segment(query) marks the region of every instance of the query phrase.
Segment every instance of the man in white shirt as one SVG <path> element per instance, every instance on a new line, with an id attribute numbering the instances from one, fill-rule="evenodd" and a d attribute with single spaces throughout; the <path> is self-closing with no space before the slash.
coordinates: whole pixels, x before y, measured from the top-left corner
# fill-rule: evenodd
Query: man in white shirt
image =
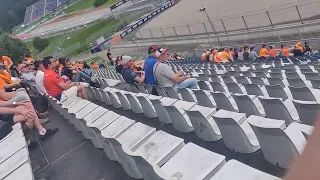
<path id="1" fill-rule="evenodd" d="M 39 61 L 35 61 L 34 66 L 35 64 L 35 70 L 37 70 L 35 79 L 36 85 L 37 88 L 42 95 L 47 94 L 47 92 L 45 88 L 43 83 L 44 71 L 45 69 L 43 65 L 41 60 L 37 60 Z"/>

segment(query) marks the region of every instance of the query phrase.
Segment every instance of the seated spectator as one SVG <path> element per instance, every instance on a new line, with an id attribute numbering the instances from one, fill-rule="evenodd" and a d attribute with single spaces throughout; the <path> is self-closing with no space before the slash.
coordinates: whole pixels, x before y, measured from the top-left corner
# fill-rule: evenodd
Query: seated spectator
<path id="1" fill-rule="evenodd" d="M 251 62 L 252 61 L 259 57 L 256 51 L 255 52 L 255 48 L 256 47 L 252 46 L 251 45 L 248 58 Z"/>
<path id="2" fill-rule="evenodd" d="M 88 69 L 90 69 L 90 66 L 87 66 L 89 65 L 85 62 L 83 62 L 83 68 Z"/>
<path id="3" fill-rule="evenodd" d="M 280 53 L 282 56 L 289 57 L 290 55 L 290 49 L 286 47 L 286 46 L 282 44 L 281 47 Z"/>
<path id="4" fill-rule="evenodd" d="M 13 64 L 13 63 L 10 57 L 6 56 L 1 56 L 0 54 L 0 64 L 2 64 L 6 66 L 7 70 L 11 69 L 10 68 Z M 9 70 L 8 72 L 10 73 Z"/>
<path id="5" fill-rule="evenodd" d="M 133 61 L 132 62 L 132 57 L 128 56 L 122 56 L 122 60 L 123 66 L 121 73 L 122 76 L 126 83 L 130 84 L 134 84 L 134 82 L 141 83 L 143 83 L 145 79 L 145 75 L 144 71 L 139 71 L 135 72 L 131 69 Z"/>
<path id="6" fill-rule="evenodd" d="M 119 72 L 117 73 L 121 74 L 123 66 L 122 61 L 122 56 L 118 56 L 116 61 L 115 62 L 115 66 L 116 64 L 115 68 L 116 72 Z"/>
<path id="7" fill-rule="evenodd" d="M 64 58 L 59 58 L 59 62 L 62 66 L 61 75 L 64 76 L 68 77 L 69 79 L 70 80 L 74 82 L 81 82 L 82 79 L 84 79 L 88 82 L 91 83 L 91 77 L 85 73 L 80 70 L 77 66 L 72 67 L 71 62 Z"/>
<path id="8" fill-rule="evenodd" d="M 22 87 L 25 88 L 25 86 L 24 82 L 16 80 L 14 81 L 13 82 L 12 77 L 7 71 L 3 65 L 0 65 L 0 80 L 1 78 L 4 82 L 4 84 L 3 85 L 6 91 L 12 91 L 12 89 L 17 89 Z"/>
<path id="9" fill-rule="evenodd" d="M 175 74 L 171 67 L 167 64 L 168 59 L 167 56 L 167 49 L 159 48 L 156 52 L 158 58 L 158 62 L 155 64 L 154 69 L 154 75 L 158 84 L 164 87 L 174 87 L 175 89 L 184 88 L 199 89 L 199 87 L 197 83 L 197 79 L 189 77 L 191 76 L 189 75 L 184 75 L 183 72 L 179 71 Z"/>
<path id="10" fill-rule="evenodd" d="M 34 60 L 31 55 L 25 54 L 23 58 L 22 62 L 27 63 L 31 63 L 29 64 L 34 63 Z"/>
<path id="11" fill-rule="evenodd" d="M 98 63 L 92 62 L 91 65 L 91 69 L 98 69 L 100 67 L 96 64 Z"/>
<path id="12" fill-rule="evenodd" d="M 275 58 L 277 54 L 277 50 L 272 44 L 269 48 L 269 53 L 270 57 Z"/>
<path id="13" fill-rule="evenodd" d="M 244 51 L 242 55 L 243 56 L 243 60 L 247 62 L 247 61 L 251 60 L 250 59 L 249 55 L 250 56 L 249 48 L 250 47 L 246 46 L 244 47 Z"/>
<path id="14" fill-rule="evenodd" d="M 35 85 L 35 73 L 33 64 L 26 64 L 22 63 L 24 64 L 20 64 L 17 69 L 22 73 L 22 76 L 25 83 L 29 85 Z"/>
<path id="15" fill-rule="evenodd" d="M 36 60 L 34 64 L 35 66 L 36 74 L 35 83 L 36 81 L 36 86 L 39 91 L 42 95 L 47 94 L 48 94 L 44 86 L 43 80 L 44 76 L 44 73 L 45 69 L 43 65 L 42 60 L 37 60 L 37 62 Z"/>
<path id="16" fill-rule="evenodd" d="M 55 61 L 50 55 L 49 57 L 45 57 L 43 60 L 43 65 L 45 69 L 43 81 L 44 82 L 44 86 L 48 94 L 53 97 L 62 102 L 63 101 L 71 96 L 78 96 L 82 98 L 87 99 L 87 94 L 84 86 L 74 82 L 73 83 L 69 82 L 71 81 L 65 82 L 64 81 L 55 70 L 57 67 L 56 59 Z"/>
<path id="17" fill-rule="evenodd" d="M 100 65 L 99 63 L 99 68 L 105 68 L 105 66 L 102 62 Z"/>
<path id="18" fill-rule="evenodd" d="M 265 44 L 263 44 L 261 49 L 260 52 L 260 57 L 268 57 L 269 56 L 269 52 L 267 48 L 267 45 Z"/>

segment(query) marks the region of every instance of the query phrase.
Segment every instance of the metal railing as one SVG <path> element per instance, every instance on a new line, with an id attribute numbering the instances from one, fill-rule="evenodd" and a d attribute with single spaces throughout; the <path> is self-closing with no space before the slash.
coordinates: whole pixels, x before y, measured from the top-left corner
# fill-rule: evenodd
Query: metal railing
<path id="1" fill-rule="evenodd" d="M 315 32 L 320 30 L 320 27 L 312 26 L 312 28 L 308 28 L 308 24 L 313 24 L 316 22 L 320 22 L 320 0 L 302 0 L 294 3 L 279 5 L 281 6 L 270 7 L 253 11 L 215 18 L 210 18 L 210 19 L 214 26 L 216 33 L 208 20 L 192 22 L 181 24 L 170 25 L 161 27 L 155 27 L 139 30 L 136 35 L 137 40 L 143 41 L 150 40 L 156 41 L 160 39 L 166 41 L 174 38 L 178 39 L 189 38 L 194 38 L 198 36 L 207 36 L 209 42 L 215 42 L 215 36 L 227 37 L 227 41 L 231 41 L 228 38 L 232 36 L 238 36 L 240 32 L 244 35 L 253 34 L 256 32 L 265 30 L 269 31 L 262 35 L 258 34 L 255 35 L 259 42 L 264 43 L 263 39 L 265 35 L 276 37 L 279 42 L 284 41 L 285 37 L 282 40 L 280 30 L 284 36 L 290 31 L 294 31 L 300 39 L 305 39 L 303 33 Z M 245 38 L 237 38 L 244 43 L 242 44 L 247 44 Z"/>

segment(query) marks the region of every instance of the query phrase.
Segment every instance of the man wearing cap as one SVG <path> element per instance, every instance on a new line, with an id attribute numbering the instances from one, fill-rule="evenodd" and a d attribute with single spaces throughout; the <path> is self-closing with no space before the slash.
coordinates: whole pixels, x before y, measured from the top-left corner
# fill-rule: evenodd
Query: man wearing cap
<path id="1" fill-rule="evenodd" d="M 158 48 L 154 45 L 149 47 L 148 52 L 149 56 L 147 58 L 144 63 L 144 66 L 145 78 L 146 76 L 145 81 L 146 83 L 151 85 L 155 85 L 157 84 L 155 79 L 154 77 L 153 70 L 154 66 L 157 62 L 157 59 L 156 52 Z"/>
<path id="2" fill-rule="evenodd" d="M 190 75 L 184 75 L 183 72 L 179 71 L 175 74 L 172 69 L 167 63 L 168 59 L 167 54 L 168 49 L 159 48 L 156 52 L 156 56 L 158 57 L 158 62 L 155 64 L 154 69 L 154 75 L 156 80 L 158 84 L 164 87 L 173 87 L 176 89 L 182 88 L 199 89 L 199 87 L 195 78 L 190 78 Z"/>
<path id="3" fill-rule="evenodd" d="M 134 84 L 134 82 L 141 83 L 143 83 L 145 79 L 145 72 L 143 71 L 139 71 L 135 72 L 131 69 L 132 63 L 132 57 L 128 56 L 122 56 L 122 60 L 123 66 L 121 73 L 122 76 L 126 83 L 130 84 Z"/>

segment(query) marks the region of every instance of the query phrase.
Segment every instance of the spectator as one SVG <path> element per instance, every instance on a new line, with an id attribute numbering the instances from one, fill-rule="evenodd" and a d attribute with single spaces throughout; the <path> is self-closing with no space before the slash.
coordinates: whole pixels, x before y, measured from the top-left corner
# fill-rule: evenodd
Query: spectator
<path id="1" fill-rule="evenodd" d="M 126 83 L 130 84 L 134 84 L 134 82 L 141 83 L 143 83 L 145 79 L 145 72 L 143 71 L 139 71 L 135 72 L 131 69 L 132 65 L 132 57 L 128 56 L 122 56 L 123 67 L 121 73 L 122 76 Z"/>
<path id="2" fill-rule="evenodd" d="M 286 47 L 286 46 L 282 44 L 281 46 L 280 53 L 282 56 L 289 57 L 290 55 L 290 49 Z"/>
<path id="3" fill-rule="evenodd" d="M 201 57 L 202 62 L 203 61 L 206 61 L 207 57 L 207 51 L 205 49 Z"/>
<path id="4" fill-rule="evenodd" d="M 83 72 L 77 67 L 72 67 L 70 61 L 64 58 L 59 58 L 59 63 L 62 65 L 62 69 L 61 74 L 69 78 L 69 80 L 73 81 L 74 82 L 81 82 L 81 79 L 84 79 L 90 83 L 91 83 L 91 77 Z"/>
<path id="5" fill-rule="evenodd" d="M 313 51 L 311 47 L 310 46 L 309 42 L 305 42 L 304 53 L 305 54 L 307 54 L 312 55 L 313 53 Z"/>
<path id="6" fill-rule="evenodd" d="M 99 68 L 105 68 L 105 66 L 102 62 L 100 65 L 99 63 Z"/>
<path id="7" fill-rule="evenodd" d="M 164 87 L 174 87 L 175 89 L 184 88 L 199 89 L 199 87 L 195 78 L 190 78 L 190 75 L 184 75 L 180 70 L 176 73 L 174 73 L 172 69 L 167 63 L 168 60 L 167 55 L 167 49 L 159 48 L 156 52 L 158 58 L 158 62 L 155 64 L 154 69 L 154 75 L 158 84 Z"/>
<path id="8" fill-rule="evenodd" d="M 298 43 L 294 46 L 293 51 L 294 56 L 303 56 L 304 54 L 302 49 L 301 51 L 301 49 L 298 44 Z"/>
<path id="9" fill-rule="evenodd" d="M 83 62 L 83 68 L 88 69 L 90 69 L 90 66 L 87 66 L 89 65 L 85 62 Z"/>
<path id="10" fill-rule="evenodd" d="M 243 55 L 243 59 L 246 63 L 247 62 L 251 59 L 249 57 L 250 55 L 249 48 L 250 47 L 246 46 L 245 45 Z"/>
<path id="11" fill-rule="evenodd" d="M 251 45 L 249 54 L 248 58 L 251 62 L 252 61 L 259 57 L 256 51 L 255 52 L 255 48 L 256 47 L 252 46 Z"/>
<path id="12" fill-rule="evenodd" d="M 63 101 L 71 96 L 77 96 L 77 95 L 82 98 L 87 99 L 87 94 L 84 86 L 79 83 L 75 83 L 65 82 L 63 80 L 54 70 L 56 69 L 57 65 L 57 64 L 54 59 L 50 56 L 49 57 L 45 57 L 43 61 L 43 65 L 45 68 L 44 76 L 43 80 L 44 82 L 44 86 L 48 94 L 53 97 L 62 102 Z"/>
<path id="13" fill-rule="evenodd" d="M 6 66 L 6 67 L 8 71 L 13 64 L 12 60 L 10 60 L 12 59 L 7 56 L 1 56 L 0 54 L 0 64 L 2 64 Z M 8 72 L 10 73 L 9 70 Z"/>
<path id="14" fill-rule="evenodd" d="M 100 67 L 96 64 L 98 63 L 92 62 L 91 65 L 91 69 L 98 69 Z M 113 64 L 112 63 L 112 65 L 113 65 Z"/>
<path id="15" fill-rule="evenodd" d="M 116 62 L 115 60 L 116 65 L 115 70 L 116 68 L 116 73 L 117 71 L 120 75 L 121 74 L 123 66 L 122 60 L 122 56 L 118 56 Z"/>
<path id="16" fill-rule="evenodd" d="M 238 59 L 241 61 L 245 60 L 244 59 L 243 55 L 244 51 L 244 49 L 245 48 L 241 47 L 238 53 Z"/>
<path id="17" fill-rule="evenodd" d="M 275 58 L 277 54 L 277 52 L 276 48 L 272 45 L 271 44 L 269 51 L 269 53 L 270 57 Z"/>
<path id="18" fill-rule="evenodd" d="M 154 74 L 153 70 L 154 66 L 157 62 L 157 58 L 156 54 L 157 48 L 155 45 L 148 47 L 148 52 L 149 56 L 147 58 L 144 63 L 144 67 L 143 69 L 145 73 L 145 81 L 146 83 L 151 85 L 155 85 L 157 84 L 155 78 L 154 79 Z"/>
<path id="19" fill-rule="evenodd" d="M 31 55 L 27 54 L 25 54 L 22 61 L 25 63 L 31 64 L 34 63 L 34 60 Z"/>
<path id="20" fill-rule="evenodd" d="M 217 63 L 221 63 L 222 61 L 222 53 L 224 49 L 222 48 L 220 48 L 216 54 L 215 56 L 215 60 Z"/>
<path id="21" fill-rule="evenodd" d="M 260 52 L 260 57 L 268 57 L 269 56 L 269 52 L 267 48 L 267 45 L 265 44 L 263 44 L 261 49 Z"/>
<path id="22" fill-rule="evenodd" d="M 108 48 L 107 57 L 111 62 L 111 65 L 115 64 L 113 62 L 113 57 L 112 56 L 110 48 L 109 50 Z"/>
<path id="23" fill-rule="evenodd" d="M 302 52 L 304 52 L 304 49 L 302 45 L 302 42 L 297 42 L 295 46 L 295 48 L 296 48 Z"/>
<path id="24" fill-rule="evenodd" d="M 35 70 L 37 70 L 36 74 L 35 83 L 36 81 L 36 86 L 39 91 L 42 95 L 47 94 L 48 94 L 44 86 L 43 80 L 44 76 L 44 73 L 45 69 L 43 65 L 42 60 L 37 60 L 37 62 L 36 60 L 34 64 L 35 66 Z"/>
<path id="25" fill-rule="evenodd" d="M 0 80 L 1 78 L 4 82 L 4 84 L 3 85 L 6 91 L 12 91 L 13 88 L 17 89 L 23 87 L 25 87 L 24 83 L 20 81 L 13 81 L 11 76 L 5 69 L 4 65 L 0 65 Z"/>
<path id="26" fill-rule="evenodd" d="M 209 57 L 209 61 L 212 62 L 214 62 L 214 58 L 215 54 L 213 49 L 211 49 Z"/>
<path id="27" fill-rule="evenodd" d="M 229 59 L 233 61 L 234 61 L 235 52 L 233 48 L 230 48 L 229 53 Z"/>
<path id="28" fill-rule="evenodd" d="M 224 49 L 221 54 L 222 62 L 229 62 L 230 59 L 229 54 L 229 49 L 228 48 L 224 48 Z"/>
<path id="29" fill-rule="evenodd" d="M 20 70 L 21 71 L 24 82 L 28 84 L 29 85 L 35 85 L 35 73 L 33 64 L 23 64 L 25 63 L 22 64 L 18 66 L 18 70 Z"/>

